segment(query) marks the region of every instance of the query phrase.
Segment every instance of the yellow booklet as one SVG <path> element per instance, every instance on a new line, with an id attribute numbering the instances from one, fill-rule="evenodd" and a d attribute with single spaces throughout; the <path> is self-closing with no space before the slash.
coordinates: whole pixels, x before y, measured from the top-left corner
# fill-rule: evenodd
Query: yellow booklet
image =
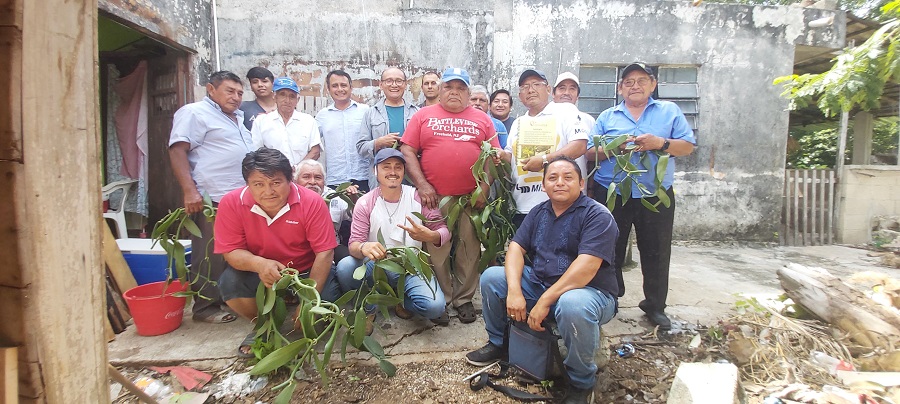
<path id="1" fill-rule="evenodd" d="M 555 150 L 558 138 L 556 131 L 556 118 L 551 116 L 533 118 L 528 116 L 524 116 L 517 119 L 522 120 L 519 124 L 518 131 L 518 136 L 515 148 L 515 153 L 517 161 L 522 161 L 531 157 L 547 154 Z"/>

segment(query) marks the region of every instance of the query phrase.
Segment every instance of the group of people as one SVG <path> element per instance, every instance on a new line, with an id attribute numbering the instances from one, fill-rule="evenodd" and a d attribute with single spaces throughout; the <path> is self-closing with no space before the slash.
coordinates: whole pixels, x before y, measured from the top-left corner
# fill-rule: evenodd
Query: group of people
<path id="1" fill-rule="evenodd" d="M 478 319 L 472 300 L 480 283 L 488 344 L 465 357 L 472 364 L 485 365 L 506 355 L 503 337 L 509 321 L 521 321 L 538 331 L 554 318 L 568 351 L 564 362 L 570 381 L 569 402 L 585 402 L 595 382 L 597 367 L 592 358 L 599 345 L 600 327 L 617 313 L 617 298 L 624 295 L 622 267 L 632 225 L 636 230 L 644 280 L 644 299 L 639 306 L 661 330 L 672 326 L 665 312 L 675 199 L 672 189 L 674 161 L 671 157 L 661 183 L 672 203 L 653 212 L 643 207 L 637 185 L 630 195 L 619 195 L 612 213 L 604 206 L 608 190 L 623 178 L 602 152 L 594 176 L 587 178 L 595 137 L 627 135 L 628 141 L 610 155 L 634 150 L 632 163 L 654 174 L 659 155 L 682 156 L 691 153 L 696 143 L 690 125 L 674 103 L 652 99 L 658 82 L 652 69 L 639 62 L 623 68 L 617 88 L 623 102 L 594 118 L 575 107 L 582 87 L 574 73 L 560 73 L 553 85 L 542 71 L 528 68 L 518 77 L 518 98 L 527 111 L 514 119 L 512 95 L 504 88 L 489 93 L 484 86 L 473 85 L 466 69 L 452 68 L 422 75 L 423 105 L 413 105 L 405 97 L 409 80 L 400 68 L 383 70 L 379 86 L 384 98 L 369 106 L 352 100 L 353 81 L 348 73 L 336 69 L 325 76 L 332 103 L 313 117 L 296 110 L 301 92 L 296 82 L 257 66 L 246 73 L 256 100 L 243 102 L 243 82 L 233 72 L 214 72 L 206 86 L 208 97 L 177 110 L 169 143 L 171 166 L 182 190 L 187 213 L 200 213 L 204 193 L 219 207 L 213 226 L 201 219 L 203 236 L 192 245 L 205 246 L 215 229 L 215 246 L 207 276 L 219 281 L 217 288 L 200 281 L 193 287 L 209 299 L 197 299 L 192 314 L 197 321 L 224 322 L 236 320 L 221 304 L 251 321 L 256 315 L 255 290 L 260 282 L 270 287 L 288 266 L 315 281 L 322 298 L 331 300 L 371 279 L 374 262 L 385 257 L 388 248 L 399 246 L 419 247 L 429 252 L 436 279 L 406 278 L 404 301 L 394 309 L 399 318 L 420 315 L 440 325 L 449 325 L 451 306 L 460 322 L 469 323 Z M 471 172 L 485 141 L 498 150 L 499 160 L 511 162 L 516 232 L 508 247 L 504 267 L 490 267 L 481 275 L 476 267 L 482 253 L 474 225 L 467 217 L 487 205 L 490 184 L 477 183 Z M 476 187 L 484 187 L 473 204 L 466 204 L 455 229 L 449 229 L 443 219 L 458 198 L 472 194 Z M 344 183 L 348 193 L 363 193 L 352 212 L 341 198 L 323 199 Z M 649 192 L 656 192 L 654 177 L 641 175 L 640 181 Z M 248 356 L 253 332 L 240 345 L 239 354 Z M 540 152 L 526 152 L 537 138 L 546 143 Z M 353 271 L 366 264 L 367 278 L 353 279 Z M 448 195 L 452 202 L 439 204 Z"/>

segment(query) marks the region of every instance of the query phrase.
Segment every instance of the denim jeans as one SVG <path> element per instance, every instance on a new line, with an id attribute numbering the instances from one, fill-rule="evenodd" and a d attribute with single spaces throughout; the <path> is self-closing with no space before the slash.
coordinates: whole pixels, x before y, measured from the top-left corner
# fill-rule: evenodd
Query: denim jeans
<path id="1" fill-rule="evenodd" d="M 441 316 L 445 309 L 445 298 L 435 276 L 429 282 L 418 276 L 407 275 L 405 282 L 405 295 L 403 307 L 412 312 L 420 315 L 428 319 L 434 319 Z M 337 279 L 341 290 L 345 292 L 351 290 L 361 288 L 363 280 L 354 279 L 353 274 L 357 267 L 363 265 L 363 261 L 348 255 L 337 264 Z M 374 261 L 367 261 L 365 279 L 369 285 L 373 284 Z M 396 288 L 399 275 L 389 271 L 385 271 L 390 285 Z"/>
<path id="2" fill-rule="evenodd" d="M 610 321 L 616 314 L 616 302 L 609 293 L 589 287 L 585 287 L 565 292 L 551 308 L 548 316 L 555 318 L 561 336 L 568 351 L 567 355 L 564 359 L 564 365 L 573 386 L 580 389 L 592 388 L 596 382 L 597 365 L 594 360 L 595 352 L 599 349 L 600 333 L 600 326 Z M 495 266 L 489 268 L 482 274 L 480 283 L 483 300 L 483 315 L 490 343 L 503 347 L 508 320 L 506 305 L 506 298 L 508 289 L 504 267 Z M 522 291 L 529 312 L 546 290 L 545 286 L 531 282 L 528 275 L 522 275 Z M 531 267 L 525 265 L 524 272 L 532 273 Z"/>

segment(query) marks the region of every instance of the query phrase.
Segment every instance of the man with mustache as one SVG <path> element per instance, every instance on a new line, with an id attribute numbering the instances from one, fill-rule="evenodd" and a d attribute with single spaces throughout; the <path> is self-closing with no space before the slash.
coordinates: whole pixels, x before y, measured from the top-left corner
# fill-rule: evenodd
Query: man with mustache
<path id="1" fill-rule="evenodd" d="M 489 184 L 477 184 L 472 174 L 472 167 L 480 155 L 482 142 L 487 141 L 495 148 L 499 148 L 493 124 L 488 115 L 469 106 L 470 75 L 464 69 L 451 67 L 445 70 L 442 76 L 442 85 L 438 104 L 423 108 L 413 116 L 402 139 L 401 149 L 406 161 L 406 173 L 417 188 L 423 205 L 432 209 L 437 208 L 440 201 L 444 196 L 453 196 L 452 200 L 441 208 L 444 216 L 460 197 L 471 194 L 478 185 L 482 187 L 481 196 L 476 200 L 474 208 L 468 204 L 460 214 L 456 229 L 449 230 L 458 233 L 458 241 L 453 259 L 453 271 L 451 277 L 450 260 L 451 243 L 427 247 L 435 267 L 435 273 L 448 303 L 453 304 L 462 323 L 471 323 L 477 319 L 472 300 L 478 284 L 478 271 L 477 266 L 481 253 L 481 245 L 469 215 L 484 207 L 489 193 Z M 440 317 L 431 321 L 441 325 L 449 325 L 449 314 L 445 311 Z"/>
<path id="2" fill-rule="evenodd" d="M 201 212 L 203 208 L 203 194 L 208 194 L 215 206 L 225 194 L 244 185 L 244 181 L 239 163 L 251 149 L 252 141 L 250 133 L 244 125 L 244 114 L 239 109 L 243 93 L 243 88 L 240 78 L 232 72 L 220 71 L 210 75 L 206 89 L 208 94 L 203 100 L 183 106 L 175 113 L 169 144 L 169 153 L 171 168 L 182 190 L 185 212 L 193 215 L 194 220 L 201 230 L 203 237 L 191 237 L 195 262 L 203 262 L 208 256 L 210 265 L 191 265 L 189 276 L 192 282 L 192 290 L 201 294 L 206 299 L 194 299 L 193 320 L 214 323 L 224 323 L 236 320 L 236 316 L 219 308 L 223 303 L 218 289 L 214 285 L 224 270 L 224 261 L 221 255 L 214 255 L 206 249 L 213 235 L 213 226 Z M 202 267 L 205 273 L 198 273 Z"/>
<path id="3" fill-rule="evenodd" d="M 398 68 L 390 67 L 382 72 L 381 79 L 379 86 L 385 98 L 377 103 L 365 113 L 356 146 L 358 154 L 363 157 L 363 166 L 371 166 L 371 161 L 377 151 L 387 147 L 393 147 L 398 144 L 412 115 L 419 110 L 417 106 L 409 103 L 403 98 L 408 84 L 406 74 Z M 369 175 L 369 187 L 373 188 L 377 185 L 374 176 Z"/>
<path id="4" fill-rule="evenodd" d="M 686 156 L 692 152 L 696 144 L 692 128 L 677 105 L 671 102 L 652 99 L 657 83 L 653 70 L 644 64 L 635 62 L 623 68 L 618 87 L 618 94 L 624 99 L 621 103 L 604 111 L 599 115 L 588 145 L 587 157 L 591 159 L 595 158 L 593 136 L 598 135 L 611 139 L 624 134 L 629 136 L 628 143 L 622 143 L 620 153 L 632 144 L 635 151 L 631 161 L 636 167 L 647 171 L 638 175 L 638 180 L 650 194 L 658 192 L 655 180 L 659 158 L 664 155 L 669 156 L 661 186 L 671 203 L 668 208 L 659 202 L 656 213 L 644 207 L 641 202 L 642 190 L 633 185 L 631 195 L 621 195 L 621 187 L 616 187 L 615 206 L 612 210 L 619 232 L 616 244 L 615 261 L 619 297 L 624 295 L 624 283 L 622 269 L 631 228 L 635 228 L 643 278 L 644 299 L 638 304 L 651 322 L 663 330 L 670 330 L 671 322 L 664 312 L 666 306 L 675 206 L 675 195 L 672 188 L 676 156 Z M 597 186 L 593 188 L 593 198 L 605 204 L 608 190 L 614 180 L 618 184 L 623 181 L 624 173 L 615 169 L 615 163 L 600 151 L 599 168 L 593 178 Z M 645 199 L 652 204 L 657 204 L 660 198 L 653 196 Z"/>
<path id="5" fill-rule="evenodd" d="M 307 159 L 302 161 L 296 166 L 294 176 L 294 182 L 298 185 L 302 186 L 315 192 L 320 195 L 325 199 L 336 192 L 331 188 L 325 185 L 326 174 L 324 166 L 316 160 Z M 347 243 L 348 243 L 349 231 L 347 237 L 342 236 L 340 231 L 343 225 L 349 227 L 352 212 L 350 211 L 348 203 L 339 197 L 333 197 L 329 203 L 329 212 L 331 216 L 335 231 L 338 245 L 335 249 L 334 256 L 334 262 L 337 263 L 349 254 Z M 358 193 L 358 187 L 355 185 L 351 185 L 346 189 L 349 194 L 354 195 Z"/>
<path id="6" fill-rule="evenodd" d="M 299 100 L 299 88 L 296 82 L 288 77 L 280 77 L 275 80 L 274 87 L 277 110 L 258 117 L 251 131 L 255 149 L 263 146 L 281 151 L 287 157 L 293 166 L 305 159 L 319 159 L 321 138 L 317 122 L 311 115 L 296 110 Z"/>

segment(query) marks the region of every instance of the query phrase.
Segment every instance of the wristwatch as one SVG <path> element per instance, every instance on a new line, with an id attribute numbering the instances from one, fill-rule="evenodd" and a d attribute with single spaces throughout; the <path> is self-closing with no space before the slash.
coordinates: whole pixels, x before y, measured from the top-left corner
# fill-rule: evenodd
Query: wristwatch
<path id="1" fill-rule="evenodd" d="M 670 144 L 669 140 L 666 139 L 664 142 L 663 146 L 658 150 L 662 151 L 666 151 L 669 148 Z"/>

